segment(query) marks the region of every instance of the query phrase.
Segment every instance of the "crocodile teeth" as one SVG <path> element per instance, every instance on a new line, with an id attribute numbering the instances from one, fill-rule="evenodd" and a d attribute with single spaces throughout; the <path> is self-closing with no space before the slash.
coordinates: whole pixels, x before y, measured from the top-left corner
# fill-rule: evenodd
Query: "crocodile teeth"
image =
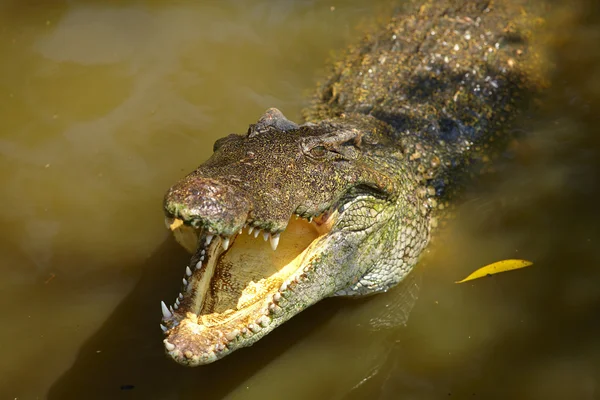
<path id="1" fill-rule="evenodd" d="M 188 277 L 192 275 L 192 272 L 190 268 L 188 267 L 190 266 L 186 266 L 186 274 Z"/>
<path id="2" fill-rule="evenodd" d="M 166 349 L 169 351 L 173 351 L 175 349 L 175 345 L 165 340 L 164 342 L 165 344 Z"/>
<path id="3" fill-rule="evenodd" d="M 265 241 L 267 241 L 269 237 L 269 233 L 265 231 L 264 233 L 263 231 L 263 237 Z"/>
<path id="4" fill-rule="evenodd" d="M 234 340 L 239 334 L 241 332 L 237 329 L 234 329 L 234 330 L 225 334 L 226 339 L 230 341 Z"/>
<path id="5" fill-rule="evenodd" d="M 202 267 L 202 263 L 203 259 L 202 259 L 199 261 L 198 262 L 195 267 L 196 269 L 200 269 Z"/>
<path id="6" fill-rule="evenodd" d="M 182 280 L 184 286 L 187 286 L 188 283 L 186 279 L 184 277 Z"/>
<path id="7" fill-rule="evenodd" d="M 208 235 L 206 238 L 206 246 L 210 245 L 210 243 L 211 243 L 214 236 L 215 235 Z"/>
<path id="8" fill-rule="evenodd" d="M 169 306 L 169 311 L 170 309 L 171 314 L 174 314 L 174 311 L 173 306 Z"/>
<path id="9" fill-rule="evenodd" d="M 161 308 L 163 316 L 165 319 L 170 318 L 172 317 L 172 313 L 169 310 L 164 302 L 165 301 L 161 301 Z"/>
<path id="10" fill-rule="evenodd" d="M 256 229 L 258 230 L 254 231 L 254 238 L 257 238 L 260 233 L 261 230 L 260 229 Z"/>
<path id="11" fill-rule="evenodd" d="M 273 250 L 274 252 L 277 248 L 279 243 L 280 235 L 281 234 L 274 234 L 276 235 L 271 235 L 270 239 L 270 243 L 271 247 Z"/>
<path id="12" fill-rule="evenodd" d="M 254 227 L 250 227 L 248 231 L 248 234 L 251 235 L 253 233 Z"/>
<path id="13" fill-rule="evenodd" d="M 179 299 L 183 300 L 183 296 L 182 293 L 179 293 L 178 298 L 179 296 Z"/>
<path id="14" fill-rule="evenodd" d="M 229 238 L 225 238 L 222 243 L 223 250 L 226 251 L 227 251 L 230 243 L 230 239 Z"/>
<path id="15" fill-rule="evenodd" d="M 163 332 L 167 332 L 168 328 L 162 324 L 160 324 L 160 327 Z"/>

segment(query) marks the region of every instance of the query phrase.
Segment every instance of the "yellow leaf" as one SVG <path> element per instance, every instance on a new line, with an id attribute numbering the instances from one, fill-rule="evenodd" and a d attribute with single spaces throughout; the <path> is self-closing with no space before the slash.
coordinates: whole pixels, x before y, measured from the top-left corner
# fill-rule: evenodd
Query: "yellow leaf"
<path id="1" fill-rule="evenodd" d="M 510 259 L 496 262 L 483 267 L 475 271 L 461 281 L 457 281 L 454 283 L 461 283 L 490 275 L 496 274 L 502 272 L 523 268 L 534 264 L 530 261 L 517 259 Z"/>

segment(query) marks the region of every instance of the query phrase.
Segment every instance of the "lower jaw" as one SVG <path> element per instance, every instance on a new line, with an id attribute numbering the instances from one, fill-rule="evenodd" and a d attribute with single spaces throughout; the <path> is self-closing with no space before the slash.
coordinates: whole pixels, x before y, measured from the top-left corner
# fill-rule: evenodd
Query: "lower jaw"
<path id="1" fill-rule="evenodd" d="M 283 294 L 290 285 L 297 283 L 298 270 L 308 250 L 320 235 L 318 227 L 305 221 L 299 220 L 290 222 L 286 231 L 282 233 L 278 249 L 274 252 L 267 242 L 251 237 L 244 232 L 238 236 L 229 251 L 219 257 L 203 297 L 199 302 L 194 288 L 184 295 L 183 305 L 177 313 L 179 322 L 167 332 L 169 337 L 164 340 L 167 352 L 179 363 L 191 366 L 209 363 L 223 357 L 235 349 L 249 346 L 281 323 L 279 316 L 282 312 L 281 303 L 286 301 Z M 220 246 L 219 239 L 212 246 Z"/>
<path id="2" fill-rule="evenodd" d="M 262 315 L 253 321 L 248 318 L 241 317 L 230 320 L 228 324 L 208 326 L 201 322 L 202 317 L 188 314 L 164 341 L 167 352 L 178 363 L 188 366 L 196 366 L 210 363 L 222 358 L 235 350 L 251 345 L 278 326 L 282 322 L 277 317 L 278 311 L 262 310 Z"/>

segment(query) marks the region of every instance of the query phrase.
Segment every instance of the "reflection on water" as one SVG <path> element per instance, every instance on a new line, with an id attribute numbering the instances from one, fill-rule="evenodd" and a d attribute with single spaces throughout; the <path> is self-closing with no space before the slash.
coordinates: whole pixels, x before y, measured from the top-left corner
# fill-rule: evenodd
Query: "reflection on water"
<path id="1" fill-rule="evenodd" d="M 172 242 L 162 224 L 161 201 L 165 188 L 209 156 L 214 140 L 231 132 L 242 132 L 267 108 L 275 105 L 295 120 L 331 49 L 339 49 L 356 37 L 353 26 L 389 2 L 264 0 L 216 2 L 168 1 L 122 2 L 10 1 L 0 4 L 0 111 L 3 127 L 0 138 L 0 179 L 2 183 L 0 293 L 3 315 L 0 391 L 3 398 L 244 398 L 412 398 L 600 398 L 600 298 L 597 243 L 598 143 L 594 112 L 600 105 L 600 26 L 596 2 L 570 4 L 585 17 L 571 21 L 570 13 L 558 13 L 552 21 L 569 26 L 554 43 L 559 55 L 545 114 L 525 124 L 534 132 L 515 149 L 516 157 L 470 191 L 458 217 L 423 263 L 420 297 L 407 326 L 392 324 L 374 329 L 369 320 L 385 314 L 400 291 L 361 301 L 329 300 L 309 309 L 254 346 L 207 367 L 184 369 L 162 356 L 159 301 L 174 297 L 187 255 Z M 516 256 L 534 260 L 534 267 L 461 286 L 452 281 L 489 262 Z"/>

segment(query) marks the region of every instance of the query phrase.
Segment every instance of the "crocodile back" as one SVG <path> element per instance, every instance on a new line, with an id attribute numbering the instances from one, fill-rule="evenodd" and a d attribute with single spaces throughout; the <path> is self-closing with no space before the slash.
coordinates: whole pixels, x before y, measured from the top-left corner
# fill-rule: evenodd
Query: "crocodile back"
<path id="1" fill-rule="evenodd" d="M 366 35 L 360 44 L 352 48 L 335 64 L 328 80 L 321 85 L 311 106 L 304 111 L 308 120 L 344 117 L 355 114 L 369 115 L 390 125 L 391 139 L 400 146 L 407 159 L 440 196 L 447 190 L 448 177 L 457 178 L 456 169 L 465 170 L 465 165 L 484 164 L 512 135 L 511 123 L 531 100 L 546 87 L 543 57 L 536 33 L 545 22 L 537 15 L 542 15 L 544 5 L 533 5 L 520 1 L 473 1 L 437 0 L 409 4 L 383 28 Z"/>

